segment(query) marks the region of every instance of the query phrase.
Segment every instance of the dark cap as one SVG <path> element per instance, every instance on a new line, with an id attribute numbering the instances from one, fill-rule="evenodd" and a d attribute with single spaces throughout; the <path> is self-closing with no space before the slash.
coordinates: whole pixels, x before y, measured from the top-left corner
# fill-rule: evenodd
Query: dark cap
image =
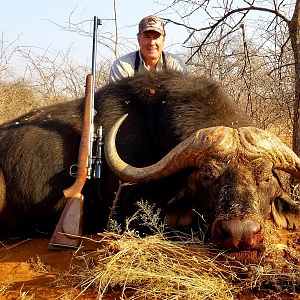
<path id="1" fill-rule="evenodd" d="M 164 24 L 161 18 L 160 18 L 156 16 L 147 16 L 140 21 L 139 26 L 139 34 L 143 33 L 143 32 L 152 30 L 158 32 L 163 35 L 165 35 Z"/>

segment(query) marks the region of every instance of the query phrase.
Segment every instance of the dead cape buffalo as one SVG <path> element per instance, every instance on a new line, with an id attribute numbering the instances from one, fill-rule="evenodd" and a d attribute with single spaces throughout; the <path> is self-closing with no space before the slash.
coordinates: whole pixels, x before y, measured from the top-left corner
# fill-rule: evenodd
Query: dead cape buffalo
<path id="1" fill-rule="evenodd" d="M 162 213 L 171 227 L 199 226 L 199 219 L 205 220 L 211 240 L 219 247 L 237 249 L 260 249 L 263 244 L 265 219 L 271 216 L 278 225 L 291 229 L 299 229 L 299 207 L 283 189 L 275 170 L 282 170 L 296 177 L 300 177 L 300 160 L 289 148 L 271 133 L 254 127 L 252 122 L 237 107 L 218 84 L 206 78 L 168 72 L 155 75 L 153 80 L 140 76 L 129 78 L 102 88 L 95 94 L 95 127 L 103 126 L 105 142 L 105 156 L 101 179 L 88 179 L 83 192 L 85 197 L 84 218 L 85 230 L 100 230 L 105 228 L 111 205 L 118 187 L 119 177 L 124 181 L 139 183 L 122 191 L 115 216 L 121 220 L 134 212 L 136 200 L 144 199 L 162 208 Z M 12 121 L 1 125 L 0 130 L 0 230 L 2 235 L 19 232 L 44 231 L 51 233 L 64 205 L 63 190 L 73 184 L 74 178 L 69 176 L 69 169 L 77 160 L 83 114 L 83 98 L 39 109 Z M 121 125 L 119 119 L 125 114 L 129 115 Z"/>

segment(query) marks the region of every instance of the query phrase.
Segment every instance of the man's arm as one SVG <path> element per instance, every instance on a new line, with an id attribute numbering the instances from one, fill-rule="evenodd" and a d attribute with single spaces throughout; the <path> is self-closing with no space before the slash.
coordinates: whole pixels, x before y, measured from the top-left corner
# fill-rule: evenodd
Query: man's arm
<path id="1" fill-rule="evenodd" d="M 115 82 L 124 78 L 129 77 L 129 75 L 126 71 L 122 65 L 122 64 L 118 58 L 113 64 L 110 69 L 109 76 L 109 82 Z"/>
<path id="2" fill-rule="evenodd" d="M 131 77 L 135 76 L 134 75 L 134 69 L 135 53 L 137 52 L 132 52 L 115 60 L 113 64 L 110 69 L 109 76 L 109 82 L 115 82 L 124 78 Z"/>

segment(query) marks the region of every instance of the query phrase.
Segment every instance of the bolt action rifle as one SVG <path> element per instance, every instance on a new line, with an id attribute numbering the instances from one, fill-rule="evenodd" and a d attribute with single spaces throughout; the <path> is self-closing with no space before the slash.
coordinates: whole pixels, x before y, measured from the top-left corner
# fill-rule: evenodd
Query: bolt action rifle
<path id="1" fill-rule="evenodd" d="M 96 67 L 97 30 L 99 24 L 101 26 L 101 20 L 94 16 L 93 40 L 92 63 L 92 72 L 86 76 L 84 113 L 83 124 L 78 156 L 78 164 L 70 167 L 70 174 L 74 176 L 73 167 L 77 165 L 76 179 L 73 185 L 63 191 L 64 196 L 66 200 L 66 204 L 50 241 L 48 248 L 51 249 L 77 248 L 80 243 L 82 232 L 82 226 L 83 204 L 84 197 L 81 193 L 87 178 L 90 179 L 91 177 L 100 178 L 101 172 L 101 150 L 103 142 L 102 141 L 102 126 L 98 129 L 96 135 L 94 132 L 94 117 L 95 113 L 94 106 L 95 81 Z M 93 148 L 96 148 L 96 155 L 93 157 Z M 93 147 L 95 141 L 96 143 L 95 147 Z"/>

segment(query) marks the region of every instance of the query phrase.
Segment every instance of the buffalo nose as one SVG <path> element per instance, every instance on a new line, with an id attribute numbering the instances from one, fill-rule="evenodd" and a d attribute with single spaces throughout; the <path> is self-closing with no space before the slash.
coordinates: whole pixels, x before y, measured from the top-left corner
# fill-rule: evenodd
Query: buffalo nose
<path id="1" fill-rule="evenodd" d="M 219 247 L 226 249 L 257 249 L 261 248 L 263 241 L 264 236 L 262 226 L 258 223 L 250 218 L 241 219 L 236 218 L 232 219 L 219 220 L 213 224 L 212 233 L 212 241 Z"/>

